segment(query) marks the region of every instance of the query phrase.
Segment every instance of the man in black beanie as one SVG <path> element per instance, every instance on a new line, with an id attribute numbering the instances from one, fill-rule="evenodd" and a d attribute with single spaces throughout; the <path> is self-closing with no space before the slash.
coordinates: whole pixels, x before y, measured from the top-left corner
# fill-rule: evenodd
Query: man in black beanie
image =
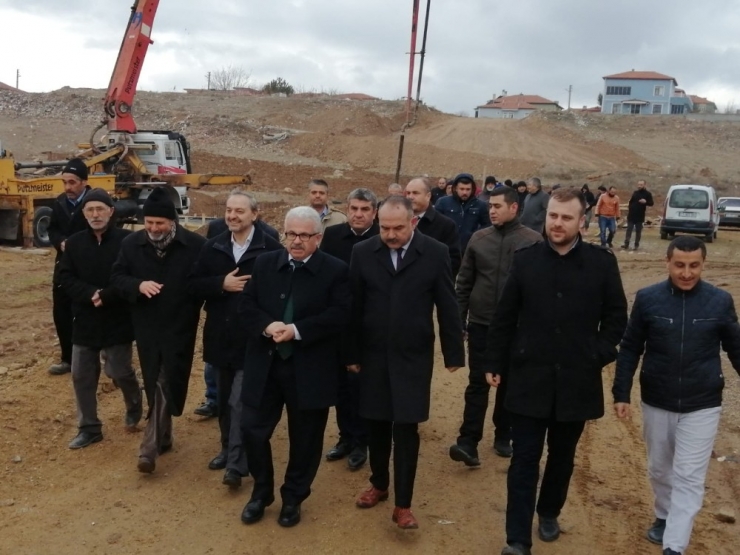
<path id="1" fill-rule="evenodd" d="M 85 195 L 90 188 L 87 182 L 88 169 L 83 159 L 75 158 L 66 163 L 61 174 L 65 192 L 58 196 L 54 201 L 48 229 L 49 238 L 56 251 L 56 255 L 53 279 L 53 318 L 61 350 L 61 362 L 53 365 L 48 369 L 51 375 L 60 375 L 71 372 L 73 315 L 72 308 L 72 301 L 62 288 L 59 278 L 59 267 L 68 237 L 87 228 L 87 223 L 80 208 Z"/>
<path id="2" fill-rule="evenodd" d="M 178 225 L 175 207 L 170 195 L 175 193 L 170 187 L 159 187 L 154 189 L 144 203 L 143 210 L 145 229 L 133 233 L 123 241 L 121 251 L 113 269 L 113 283 L 132 305 L 132 317 L 136 342 L 149 408 L 148 421 L 139 453 L 138 468 L 141 473 L 154 472 L 156 457 L 172 449 L 172 416 L 181 416 L 185 402 L 195 345 L 198 322 L 202 303 L 188 294 L 186 279 L 206 239 Z"/>

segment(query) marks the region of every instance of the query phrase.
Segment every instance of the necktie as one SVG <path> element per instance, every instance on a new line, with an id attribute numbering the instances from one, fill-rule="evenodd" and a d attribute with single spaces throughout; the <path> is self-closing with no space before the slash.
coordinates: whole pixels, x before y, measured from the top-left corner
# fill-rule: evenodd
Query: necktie
<path id="1" fill-rule="evenodd" d="M 291 274 L 290 292 L 284 308 L 283 321 L 285 324 L 289 324 L 293 323 L 294 313 L 294 307 L 292 289 L 292 285 L 293 275 Z M 286 360 L 292 356 L 293 348 L 292 341 L 276 344 L 276 350 L 283 360 Z M 294 272 L 301 268 L 306 263 L 302 261 L 291 260 L 291 271 Z"/>
<path id="2" fill-rule="evenodd" d="M 396 270 L 398 269 L 403 258 L 404 248 L 402 247 L 398 249 L 396 249 L 396 255 L 395 264 L 394 266 Z"/>

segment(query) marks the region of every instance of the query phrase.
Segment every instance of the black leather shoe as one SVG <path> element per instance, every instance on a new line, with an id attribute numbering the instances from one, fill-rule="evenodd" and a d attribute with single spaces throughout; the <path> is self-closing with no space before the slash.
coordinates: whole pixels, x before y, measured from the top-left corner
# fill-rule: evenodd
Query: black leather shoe
<path id="1" fill-rule="evenodd" d="M 647 539 L 651 542 L 658 545 L 663 545 L 663 539 L 664 533 L 666 526 L 666 520 L 656 518 L 655 520 L 647 532 Z"/>
<path id="2" fill-rule="evenodd" d="M 561 531 L 558 523 L 557 518 L 539 517 L 538 535 L 541 540 L 545 542 L 553 542 L 559 538 Z"/>
<path id="3" fill-rule="evenodd" d="M 194 410 L 194 414 L 208 418 L 215 417 L 218 413 L 216 404 L 209 402 L 205 402 Z"/>
<path id="4" fill-rule="evenodd" d="M 281 509 L 278 519 L 278 524 L 283 527 L 291 527 L 296 525 L 300 522 L 301 516 L 301 504 L 291 505 L 284 504 Z"/>
<path id="5" fill-rule="evenodd" d="M 680 552 L 678 552 L 669 548 L 667 548 L 662 551 L 663 555 L 682 555 L 682 553 Z"/>
<path id="6" fill-rule="evenodd" d="M 355 447 L 350 454 L 347 461 L 349 469 L 354 471 L 360 469 L 366 463 L 367 459 L 367 447 Z"/>
<path id="7" fill-rule="evenodd" d="M 330 461 L 334 461 L 343 459 L 350 454 L 352 450 L 352 446 L 348 443 L 340 441 L 332 448 L 326 453 L 326 459 Z"/>
<path id="8" fill-rule="evenodd" d="M 125 426 L 127 429 L 132 431 L 135 430 L 138 424 L 141 420 L 143 415 L 143 405 L 140 398 L 138 403 L 131 408 L 127 409 L 125 417 Z"/>
<path id="9" fill-rule="evenodd" d="M 78 449 L 83 448 L 95 443 L 102 441 L 103 437 L 102 433 L 85 432 L 81 432 L 69 443 L 68 447 L 71 449 Z"/>
<path id="10" fill-rule="evenodd" d="M 477 453 L 471 452 L 470 448 L 455 444 L 449 448 L 449 456 L 453 461 L 462 462 L 469 467 L 476 467 L 480 466 L 480 462 Z"/>
<path id="11" fill-rule="evenodd" d="M 245 507 L 241 516 L 241 520 L 246 524 L 252 524 L 261 520 L 264 516 L 265 508 L 269 506 L 274 502 L 274 498 L 267 501 L 260 499 L 250 501 Z"/>
<path id="12" fill-rule="evenodd" d="M 518 543 L 514 543 L 507 546 L 502 550 L 501 555 L 531 555 L 531 549 L 528 547 Z"/>
<path id="13" fill-rule="evenodd" d="M 224 451 L 222 451 L 208 463 L 208 468 L 212 470 L 222 470 L 226 468 L 227 460 L 227 453 Z"/>
<path id="14" fill-rule="evenodd" d="M 52 365 L 47 372 L 52 375 L 62 375 L 71 372 L 71 365 L 66 362 L 60 362 L 62 363 Z"/>
<path id="15" fill-rule="evenodd" d="M 509 458 L 512 456 L 513 452 L 510 441 L 501 439 L 495 439 L 493 445 L 493 449 L 496 454 L 501 457 L 505 458 Z"/>
<path id="16" fill-rule="evenodd" d="M 235 470 L 231 469 L 227 469 L 224 475 L 222 480 L 222 484 L 226 485 L 230 488 L 238 488 L 241 486 L 242 480 L 240 473 Z"/>

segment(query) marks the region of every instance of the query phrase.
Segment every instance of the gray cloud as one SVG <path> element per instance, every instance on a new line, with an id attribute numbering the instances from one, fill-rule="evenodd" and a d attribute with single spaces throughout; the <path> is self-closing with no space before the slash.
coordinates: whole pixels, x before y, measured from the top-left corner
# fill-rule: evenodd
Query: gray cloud
<path id="1" fill-rule="evenodd" d="M 597 3 L 587 0 L 522 0 L 498 4 L 487 0 L 432 1 L 422 98 L 429 104 L 451 112 L 471 110 L 500 92 L 537 94 L 566 103 L 568 85 L 573 85 L 573 106 L 594 105 L 605 75 L 635 69 L 659 71 L 674 76 L 688 92 L 709 95 L 724 90 L 740 98 L 740 74 L 737 70 L 740 51 L 740 4 L 735 0 L 713 0 L 710 9 L 695 0 L 675 0 L 668 5 L 657 0 L 623 0 L 618 3 Z M 308 89 L 332 89 L 395 98 L 405 94 L 407 80 L 411 1 L 348 2 L 341 0 L 223 0 L 207 3 L 191 0 L 162 0 L 154 27 L 154 44 L 142 76 L 142 87 L 164 90 L 205 86 L 205 72 L 234 64 L 252 71 L 252 80 L 262 83 L 277 76 Z M 10 8 L 57 22 L 62 30 L 84 36 L 86 47 L 110 52 L 115 57 L 132 0 L 120 0 L 92 3 L 87 0 L 26 0 L 21 4 L 0 0 L 0 11 Z M 111 68 L 95 68 L 69 85 L 82 86 L 106 81 Z M 418 28 L 421 32 L 425 2 L 421 0 L 422 10 Z"/>

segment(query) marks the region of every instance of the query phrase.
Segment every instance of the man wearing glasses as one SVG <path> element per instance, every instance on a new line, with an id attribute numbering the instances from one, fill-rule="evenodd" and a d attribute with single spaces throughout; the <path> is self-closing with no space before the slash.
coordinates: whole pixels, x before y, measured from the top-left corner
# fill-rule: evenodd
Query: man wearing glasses
<path id="1" fill-rule="evenodd" d="M 290 527 L 300 523 L 302 502 L 308 497 L 322 457 L 323 439 L 330 406 L 336 405 L 340 336 L 349 323 L 350 301 L 347 264 L 317 249 L 323 235 L 319 214 L 312 207 L 297 207 L 289 211 L 285 220 L 286 251 L 275 251 L 263 254 L 257 260 L 240 300 L 239 309 L 246 334 L 247 344 L 242 392 L 244 441 L 251 474 L 254 479 L 252 495 L 240 517 L 245 524 L 253 524 L 262 519 L 266 507 L 274 502 L 274 473 L 270 440 L 286 406 L 288 418 L 289 456 L 284 483 L 280 489 L 282 507 L 278 519 L 279 526 Z"/>

